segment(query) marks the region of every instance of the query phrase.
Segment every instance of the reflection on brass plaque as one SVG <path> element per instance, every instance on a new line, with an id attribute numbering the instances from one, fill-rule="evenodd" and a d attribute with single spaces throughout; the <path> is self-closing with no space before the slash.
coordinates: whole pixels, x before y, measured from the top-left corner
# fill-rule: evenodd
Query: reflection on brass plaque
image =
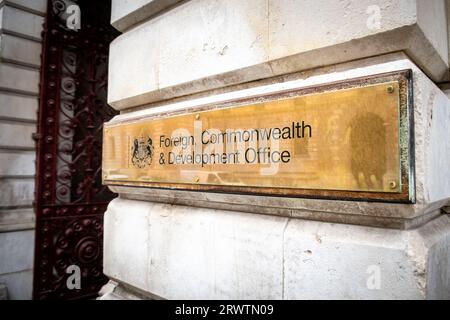
<path id="1" fill-rule="evenodd" d="M 411 184 L 412 170 L 410 165 L 409 92 L 408 71 L 351 81 L 317 88 L 292 91 L 221 105 L 208 106 L 195 112 L 136 120 L 129 122 L 105 124 L 103 160 L 103 175 L 105 184 L 116 185 L 141 186 L 194 190 L 343 199 L 361 199 L 405 202 L 414 200 Z"/>

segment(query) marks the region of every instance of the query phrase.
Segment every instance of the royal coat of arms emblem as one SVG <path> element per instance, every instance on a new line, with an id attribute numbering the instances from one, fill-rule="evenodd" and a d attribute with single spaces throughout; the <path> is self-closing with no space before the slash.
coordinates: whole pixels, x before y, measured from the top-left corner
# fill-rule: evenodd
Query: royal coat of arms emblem
<path id="1" fill-rule="evenodd" d="M 147 166 L 147 165 L 151 165 L 153 157 L 154 149 L 153 143 L 151 138 L 148 136 L 146 140 L 144 137 L 134 139 L 131 152 L 132 156 L 131 161 L 133 166 L 139 168 L 143 168 Z"/>

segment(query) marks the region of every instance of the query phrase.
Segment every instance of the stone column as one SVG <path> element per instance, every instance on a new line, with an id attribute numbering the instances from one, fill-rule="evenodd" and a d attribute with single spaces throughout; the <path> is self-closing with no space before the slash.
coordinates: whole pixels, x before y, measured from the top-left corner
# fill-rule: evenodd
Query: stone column
<path id="1" fill-rule="evenodd" d="M 189 112 L 200 106 L 294 88 L 310 88 L 351 79 L 404 70 L 412 70 L 412 102 L 414 138 L 415 200 L 411 203 L 375 202 L 215 193 L 135 187 L 110 186 L 121 196 L 110 204 L 105 216 L 104 273 L 112 280 L 103 291 L 103 299 L 163 298 L 172 299 L 450 299 L 450 220 L 446 208 L 450 203 L 450 99 L 438 85 L 448 81 L 449 57 L 446 9 L 446 0 L 407 0 L 340 1 L 249 0 L 201 0 L 181 1 L 143 0 L 130 3 L 113 0 L 113 25 L 124 33 L 111 44 L 109 91 L 109 103 L 121 113 L 110 124 L 180 111 Z"/>

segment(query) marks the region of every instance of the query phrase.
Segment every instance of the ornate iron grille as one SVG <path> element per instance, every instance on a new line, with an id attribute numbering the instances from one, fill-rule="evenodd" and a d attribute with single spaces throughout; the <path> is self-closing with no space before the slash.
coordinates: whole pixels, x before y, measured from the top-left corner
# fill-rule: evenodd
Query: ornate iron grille
<path id="1" fill-rule="evenodd" d="M 113 117 L 117 113 L 106 104 L 107 89 L 107 73 L 109 44 L 119 33 L 109 25 L 110 11 L 110 1 L 68 0 L 49 0 L 46 22 L 44 28 L 38 130 L 35 138 L 37 145 L 37 167 L 35 205 L 36 215 L 36 236 L 33 298 L 38 299 L 77 299 L 94 297 L 107 280 L 102 272 L 103 244 L 103 215 L 109 202 L 115 196 L 101 182 L 102 136 L 103 123 Z M 72 265 L 77 266 L 81 272 L 81 289 L 68 289 L 67 280 L 72 274 L 67 272 L 67 268 Z M 67 18 L 74 19 L 74 4 L 80 8 L 81 18 L 81 29 L 74 31 L 67 22 Z"/>

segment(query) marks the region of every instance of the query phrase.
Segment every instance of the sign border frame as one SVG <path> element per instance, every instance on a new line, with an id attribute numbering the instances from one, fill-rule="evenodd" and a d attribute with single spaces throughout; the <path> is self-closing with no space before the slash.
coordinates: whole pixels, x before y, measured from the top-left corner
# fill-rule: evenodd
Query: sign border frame
<path id="1" fill-rule="evenodd" d="M 414 145 L 414 111 L 412 69 L 378 74 L 349 79 L 313 86 L 285 90 L 258 96 L 217 103 L 197 108 L 191 108 L 187 113 L 185 110 L 159 115 L 155 117 L 145 117 L 146 121 L 155 118 L 164 118 L 184 114 L 190 114 L 224 108 L 244 106 L 251 104 L 279 99 L 369 86 L 398 81 L 399 85 L 399 125 L 400 175 L 402 187 L 401 192 L 397 193 L 316 189 L 312 189 L 242 186 L 210 185 L 191 183 L 170 183 L 146 181 L 128 181 L 114 180 L 102 175 L 104 185 L 144 188 L 151 188 L 182 191 L 187 191 L 249 195 L 298 198 L 355 201 L 386 202 L 415 204 L 415 168 Z M 108 130 L 108 128 L 126 123 L 131 123 L 144 119 L 135 119 L 126 121 L 113 123 L 109 127 L 106 122 L 103 131 Z"/>

